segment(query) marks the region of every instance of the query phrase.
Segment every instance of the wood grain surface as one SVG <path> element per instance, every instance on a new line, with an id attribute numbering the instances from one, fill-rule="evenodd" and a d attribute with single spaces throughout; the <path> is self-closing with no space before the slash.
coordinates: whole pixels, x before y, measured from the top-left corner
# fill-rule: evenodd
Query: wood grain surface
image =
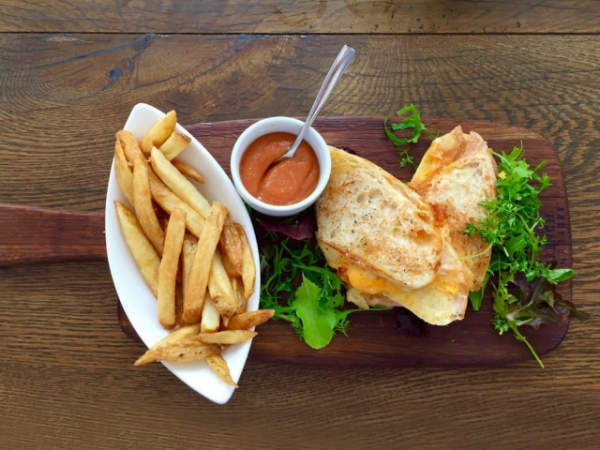
<path id="1" fill-rule="evenodd" d="M 600 31 L 600 3 L 595 0 L 518 0 L 514 1 L 492 0 L 481 1 L 473 0 L 376 0 L 372 1 L 354 0 L 222 0 L 204 1 L 174 0 L 167 2 L 159 0 L 134 1 L 124 0 L 99 0 L 92 2 L 84 0 L 0 0 L 0 32 L 32 32 L 175 33 L 301 33 L 305 34 L 320 33 L 376 34 L 383 33 L 405 34 L 420 33 L 588 33 Z"/>
<path id="2" fill-rule="evenodd" d="M 104 213 L 81 212 L 7 204 L 0 204 L 0 267 L 33 263 L 98 260 L 106 259 L 106 248 L 104 236 Z"/>
<path id="3" fill-rule="evenodd" d="M 112 137 L 136 102 L 144 101 L 164 110 L 177 108 L 183 124 L 282 115 L 301 116 L 307 113 L 327 68 L 344 42 L 356 47 L 358 53 L 322 115 L 383 115 L 413 101 L 425 116 L 492 120 L 528 128 L 552 142 L 563 164 L 571 218 L 574 269 L 578 272 L 573 282 L 573 299 L 593 316 L 587 323 L 572 322 L 567 339 L 545 359 L 546 370 L 531 362 L 505 368 L 468 370 L 323 368 L 249 362 L 231 401 L 222 408 L 205 401 L 157 364 L 137 371 L 131 364 L 144 347 L 124 336 L 115 318 L 115 291 L 105 262 L 72 263 L 4 268 L 0 277 L 0 433 L 3 447 L 24 449 L 185 448 L 195 445 L 213 449 L 248 448 L 289 449 L 369 448 L 464 449 L 596 449 L 600 440 L 597 424 L 600 408 L 599 304 L 600 280 L 598 153 L 600 146 L 600 37 L 596 35 L 395 36 L 190 36 L 0 33 L 0 202 L 90 211 L 102 209 L 112 153 Z"/>

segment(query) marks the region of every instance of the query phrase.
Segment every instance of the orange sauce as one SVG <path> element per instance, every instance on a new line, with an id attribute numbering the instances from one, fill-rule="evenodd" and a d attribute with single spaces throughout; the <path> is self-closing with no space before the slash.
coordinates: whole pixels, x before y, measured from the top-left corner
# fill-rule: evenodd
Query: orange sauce
<path id="1" fill-rule="evenodd" d="M 306 198 L 315 190 L 319 177 L 319 163 L 314 151 L 306 141 L 302 141 L 292 158 L 281 158 L 288 151 L 295 140 L 296 136 L 290 133 L 282 132 L 274 132 L 260 137 L 251 143 L 242 156 L 240 163 L 240 177 L 244 186 L 252 196 L 266 203 L 283 206 L 297 203 Z"/>

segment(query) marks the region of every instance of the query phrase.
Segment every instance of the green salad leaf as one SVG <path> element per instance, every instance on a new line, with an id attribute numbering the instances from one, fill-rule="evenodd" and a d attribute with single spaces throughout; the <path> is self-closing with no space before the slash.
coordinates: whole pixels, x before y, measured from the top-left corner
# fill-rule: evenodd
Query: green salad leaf
<path id="1" fill-rule="evenodd" d="M 315 349 L 319 349 L 329 344 L 334 334 L 334 329 L 336 322 L 336 315 L 333 309 L 321 308 L 319 302 L 323 289 L 318 286 L 303 276 L 303 281 L 296 291 L 292 304 L 296 312 L 302 323 L 304 339 L 308 345 Z"/>
<path id="2" fill-rule="evenodd" d="M 387 136 L 397 147 L 406 147 L 400 150 L 401 157 L 400 166 L 404 167 L 409 164 L 415 169 L 419 166 L 415 162 L 413 157 L 409 155 L 409 144 L 417 143 L 423 132 L 427 132 L 432 139 L 435 137 L 421 121 L 420 115 L 413 103 L 398 110 L 395 115 L 399 116 L 408 115 L 398 123 L 391 123 L 389 128 L 388 126 L 391 117 L 387 116 L 384 121 L 384 128 Z M 392 132 L 400 130 L 411 130 L 411 136 L 406 138 L 400 138 Z"/>

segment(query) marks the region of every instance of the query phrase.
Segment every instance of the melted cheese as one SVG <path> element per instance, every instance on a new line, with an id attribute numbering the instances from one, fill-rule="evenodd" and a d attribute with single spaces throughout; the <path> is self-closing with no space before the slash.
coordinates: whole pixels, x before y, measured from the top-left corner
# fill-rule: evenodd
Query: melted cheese
<path id="1" fill-rule="evenodd" d="M 357 265 L 351 264 L 347 268 L 346 274 L 347 274 L 349 284 L 364 293 L 371 294 L 378 294 L 390 290 L 391 286 L 389 282 L 383 278 L 377 276 Z"/>
<path id="2" fill-rule="evenodd" d="M 341 265 L 346 269 L 346 274 L 349 284 L 364 293 L 373 295 L 380 294 L 386 295 L 393 300 L 397 298 L 405 299 L 412 294 L 410 290 L 403 289 L 394 283 L 376 275 L 360 266 L 344 260 Z M 439 275 L 428 285 L 451 296 L 457 295 L 461 288 L 461 283 L 447 276 Z"/>
<path id="3" fill-rule="evenodd" d="M 415 289 L 408 289 L 381 276 L 368 269 L 330 247 L 321 243 L 321 247 L 330 266 L 338 269 L 338 275 L 352 287 L 348 291 L 348 300 L 357 304 L 363 308 L 376 305 L 398 305 L 408 308 L 419 317 L 431 324 L 438 325 L 446 325 L 452 321 L 462 319 L 466 305 L 472 275 L 450 245 L 446 246 L 442 258 L 442 264 L 433 281 L 425 286 Z"/>

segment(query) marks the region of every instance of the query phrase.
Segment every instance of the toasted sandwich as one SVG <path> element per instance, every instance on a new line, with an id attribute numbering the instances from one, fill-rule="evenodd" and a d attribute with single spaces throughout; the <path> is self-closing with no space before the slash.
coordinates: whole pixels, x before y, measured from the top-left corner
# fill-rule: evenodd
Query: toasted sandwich
<path id="1" fill-rule="evenodd" d="M 336 268 L 340 276 L 349 286 L 348 299 L 361 305 L 390 304 L 404 306 L 427 322 L 437 325 L 444 325 L 463 318 L 472 279 L 471 272 L 457 255 L 442 217 L 414 191 L 393 176 L 371 162 L 330 146 L 332 170 L 328 185 L 316 204 L 318 229 L 316 237 L 330 266 Z"/>
<path id="2" fill-rule="evenodd" d="M 491 257 L 489 245 L 477 234 L 469 237 L 463 233 L 469 223 L 478 223 L 486 216 L 486 211 L 479 203 L 496 197 L 496 179 L 497 166 L 492 156 L 488 151 L 488 145 L 478 133 L 464 134 L 459 125 L 451 132 L 434 140 L 424 156 L 409 185 L 413 189 L 433 208 L 449 229 L 449 235 L 454 249 L 472 273 L 472 283 L 469 290 L 475 291 L 480 289 Z"/>

